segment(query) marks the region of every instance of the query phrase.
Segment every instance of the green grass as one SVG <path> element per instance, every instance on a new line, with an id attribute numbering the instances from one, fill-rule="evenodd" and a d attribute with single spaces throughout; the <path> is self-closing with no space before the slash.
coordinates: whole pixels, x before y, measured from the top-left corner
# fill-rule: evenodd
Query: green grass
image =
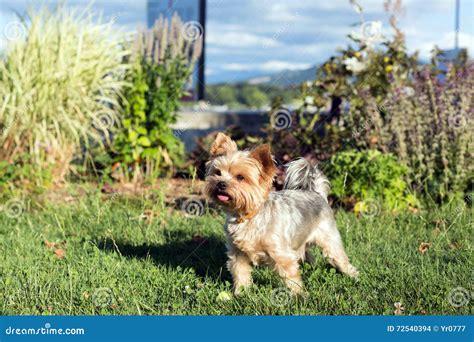
<path id="1" fill-rule="evenodd" d="M 318 251 L 316 264 L 302 266 L 307 295 L 299 298 L 287 296 L 281 281 L 273 271 L 265 266 L 254 271 L 255 286 L 240 298 L 224 301 L 216 299 L 222 291 L 231 291 L 231 279 L 225 267 L 225 250 L 222 231 L 223 217 L 214 212 L 198 217 L 189 217 L 165 207 L 159 199 L 153 202 L 121 199 L 106 200 L 93 196 L 87 200 L 68 205 L 44 205 L 39 209 L 32 209 L 17 218 L 10 218 L 0 210 L 0 314 L 55 314 L 174 315 L 189 314 L 218 315 L 263 314 L 267 315 L 378 314 L 393 314 L 395 302 L 401 302 L 406 314 L 472 314 L 470 303 L 457 307 L 452 306 L 448 299 L 450 291 L 459 287 L 466 289 L 469 297 L 473 290 L 472 255 L 472 211 L 468 208 L 437 209 L 417 214 L 381 215 L 371 218 L 359 218 L 343 211 L 337 212 L 337 220 L 349 257 L 362 273 L 358 283 L 329 267 Z M 65 257 L 59 258 L 43 244 L 45 240 L 64 243 Z M 149 224 L 141 216 L 146 208 L 160 214 Z M 422 241 L 432 244 L 424 255 L 417 250 Z"/>

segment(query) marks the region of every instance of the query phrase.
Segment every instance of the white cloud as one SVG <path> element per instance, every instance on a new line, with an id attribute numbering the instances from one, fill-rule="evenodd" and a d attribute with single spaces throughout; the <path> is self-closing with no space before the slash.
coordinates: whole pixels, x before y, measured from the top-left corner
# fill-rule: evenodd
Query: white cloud
<path id="1" fill-rule="evenodd" d="M 227 63 L 222 65 L 222 69 L 228 71 L 256 71 L 254 70 L 269 72 L 276 72 L 286 70 L 297 70 L 310 68 L 313 65 L 309 63 L 294 63 L 285 61 L 277 60 L 271 60 L 266 62 L 260 63 Z"/>
<path id="2" fill-rule="evenodd" d="M 279 45 L 278 41 L 274 39 L 246 32 L 220 32 L 217 30 L 208 30 L 207 32 L 206 43 L 212 46 L 212 45 L 224 47 L 232 47 L 236 48 L 249 47 L 274 47 Z"/>
<path id="3" fill-rule="evenodd" d="M 434 40 L 420 42 L 420 44 L 416 48 L 420 53 L 420 57 L 423 59 L 429 59 L 431 56 L 431 51 L 435 45 L 442 49 L 450 49 L 454 48 L 455 40 L 455 32 L 453 31 L 443 35 L 439 38 Z M 468 48 L 468 51 L 474 51 L 474 35 L 466 33 L 460 32 L 459 35 L 459 47 L 464 48 Z"/>

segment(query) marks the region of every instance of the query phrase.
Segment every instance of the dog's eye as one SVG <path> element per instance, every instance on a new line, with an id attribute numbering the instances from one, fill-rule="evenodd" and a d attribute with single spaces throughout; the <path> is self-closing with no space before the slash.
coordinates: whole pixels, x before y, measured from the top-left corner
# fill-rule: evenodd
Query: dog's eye
<path id="1" fill-rule="evenodd" d="M 215 173 L 215 175 L 220 176 L 221 176 L 221 171 L 220 170 L 216 170 Z"/>
<path id="2" fill-rule="evenodd" d="M 239 175 L 236 176 L 236 178 L 239 182 L 240 181 L 244 180 L 244 176 L 243 176 L 239 174 Z"/>

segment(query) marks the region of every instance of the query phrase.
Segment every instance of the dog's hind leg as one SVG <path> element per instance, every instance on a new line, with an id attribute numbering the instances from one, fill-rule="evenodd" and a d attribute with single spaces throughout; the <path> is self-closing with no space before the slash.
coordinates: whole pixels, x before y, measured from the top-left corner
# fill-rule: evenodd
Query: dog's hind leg
<path id="1" fill-rule="evenodd" d="M 281 246 L 276 248 L 268 250 L 269 256 L 271 257 L 275 269 L 282 278 L 293 293 L 302 293 L 304 289 L 303 284 L 300 273 L 299 266 L 299 258 L 298 254 L 293 251 L 285 250 Z"/>
<path id="2" fill-rule="evenodd" d="M 313 233 L 312 242 L 314 243 L 322 249 L 324 255 L 332 266 L 353 278 L 358 278 L 359 274 L 358 270 L 351 264 L 343 246 L 339 231 L 338 231 L 333 219 L 327 220 L 318 223 L 318 226 Z"/>

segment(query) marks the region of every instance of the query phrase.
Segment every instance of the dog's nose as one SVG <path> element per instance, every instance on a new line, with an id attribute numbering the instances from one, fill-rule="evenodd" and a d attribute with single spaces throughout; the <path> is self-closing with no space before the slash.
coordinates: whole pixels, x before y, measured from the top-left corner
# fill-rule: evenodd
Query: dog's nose
<path id="1" fill-rule="evenodd" d="M 217 186 L 218 190 L 222 191 L 226 190 L 227 184 L 225 182 L 221 181 L 220 180 L 217 184 Z"/>

